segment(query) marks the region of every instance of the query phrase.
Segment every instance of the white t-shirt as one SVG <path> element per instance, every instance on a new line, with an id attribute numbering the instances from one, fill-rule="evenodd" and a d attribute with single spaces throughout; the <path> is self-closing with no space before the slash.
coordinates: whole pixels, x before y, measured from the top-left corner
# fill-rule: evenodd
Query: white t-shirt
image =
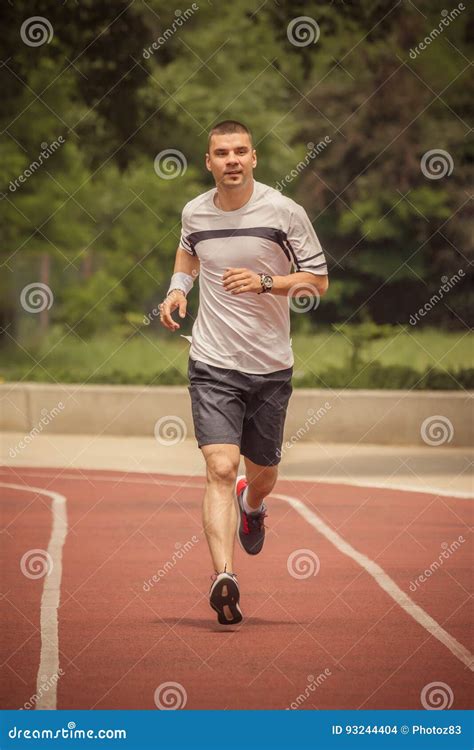
<path id="1" fill-rule="evenodd" d="M 326 260 L 317 236 L 304 209 L 292 200 L 271 187 L 255 181 L 252 196 L 245 205 L 235 211 L 223 211 L 214 204 L 215 188 L 200 195 L 186 204 L 182 213 L 182 230 L 180 246 L 189 253 L 197 256 L 200 260 L 199 295 L 199 308 L 197 318 L 193 326 L 190 358 L 214 366 L 254 374 L 266 374 L 291 367 L 294 361 L 290 338 L 289 298 L 268 293 L 257 294 L 252 292 L 234 295 L 224 289 L 222 276 L 227 268 L 246 268 L 257 273 L 267 273 L 271 275 L 288 275 L 292 270 L 309 272 L 319 275 L 327 275 Z"/>

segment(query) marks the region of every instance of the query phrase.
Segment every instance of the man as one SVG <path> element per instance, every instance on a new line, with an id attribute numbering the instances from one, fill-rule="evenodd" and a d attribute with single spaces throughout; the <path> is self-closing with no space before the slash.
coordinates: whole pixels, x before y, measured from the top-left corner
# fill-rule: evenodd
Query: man
<path id="1" fill-rule="evenodd" d="M 188 372 L 195 434 L 206 463 L 207 479 L 203 508 L 203 524 L 216 574 L 210 593 L 210 606 L 216 611 L 221 624 L 234 624 L 242 620 L 239 585 L 233 569 L 234 542 L 237 526 L 239 543 L 248 554 L 257 555 L 264 545 L 266 506 L 264 502 L 276 483 L 287 406 L 292 390 L 293 357 L 290 338 L 289 297 L 325 294 L 328 287 L 326 259 L 311 223 L 303 208 L 274 189 L 252 179 L 257 158 L 249 128 L 237 121 L 224 121 L 210 131 L 206 164 L 217 186 L 187 203 L 182 211 L 182 233 L 169 290 L 160 308 L 160 321 L 171 332 L 181 327 L 171 316 L 178 309 L 180 318 L 185 318 L 188 294 L 198 273 L 200 278 L 199 312 L 193 327 Z M 245 476 L 237 477 L 241 453 L 245 463 Z"/>

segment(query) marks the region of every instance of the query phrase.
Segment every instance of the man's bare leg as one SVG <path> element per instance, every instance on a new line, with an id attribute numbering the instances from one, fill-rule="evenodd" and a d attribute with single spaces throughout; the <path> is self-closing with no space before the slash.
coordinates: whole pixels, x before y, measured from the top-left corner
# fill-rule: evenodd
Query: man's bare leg
<path id="1" fill-rule="evenodd" d="M 232 444 L 216 444 L 201 447 L 202 452 L 206 462 L 207 480 L 203 506 L 203 520 L 204 528 L 215 571 L 220 573 L 225 570 L 229 573 L 233 573 L 233 554 L 237 522 L 237 515 L 235 505 L 235 484 L 240 458 L 240 447 Z"/>
<path id="2" fill-rule="evenodd" d="M 256 464 L 246 457 L 244 457 L 246 472 L 246 476 L 248 483 L 248 489 L 246 499 L 248 506 L 253 509 L 258 510 L 262 504 L 265 497 L 270 494 L 273 489 L 277 479 L 278 473 L 278 465 L 272 466 L 263 466 Z"/>
<path id="3" fill-rule="evenodd" d="M 240 544 L 247 554 L 256 555 L 262 551 L 265 539 L 265 526 L 264 521 L 267 514 L 267 509 L 263 502 L 273 489 L 277 478 L 278 471 L 277 466 L 267 466 L 259 465 L 244 456 L 246 471 L 245 482 L 243 478 L 237 482 L 237 497 L 239 508 L 239 520 L 238 535 Z"/>

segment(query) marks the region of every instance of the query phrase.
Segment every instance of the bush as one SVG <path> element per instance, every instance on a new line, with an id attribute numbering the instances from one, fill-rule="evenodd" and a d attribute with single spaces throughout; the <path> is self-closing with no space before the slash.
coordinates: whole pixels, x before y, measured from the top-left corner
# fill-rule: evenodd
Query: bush
<path id="1" fill-rule="evenodd" d="M 295 387 L 319 388 L 335 388 L 404 390 L 408 389 L 423 390 L 445 390 L 474 389 L 474 368 L 461 369 L 455 372 L 429 368 L 421 373 L 413 368 L 407 366 L 397 365 L 385 366 L 377 362 L 373 362 L 357 371 L 348 366 L 339 368 L 331 367 L 318 374 L 307 373 L 300 377 L 295 376 L 294 381 Z"/>
<path id="2" fill-rule="evenodd" d="M 71 328 L 81 337 L 88 338 L 98 331 L 107 331 L 119 320 L 119 309 L 125 299 L 125 292 L 120 280 L 100 269 L 92 276 L 64 289 L 62 295 L 61 303 L 54 319 L 62 324 Z"/>
<path id="3" fill-rule="evenodd" d="M 154 374 L 144 374 L 139 372 L 131 373 L 116 369 L 105 373 L 97 372 L 91 376 L 89 372 L 73 369 L 53 369 L 49 366 L 47 372 L 39 366 L 30 371 L 25 382 L 39 382 L 79 384 L 141 385 L 188 385 L 187 376 L 176 368 L 172 367 Z M 7 380 L 11 382 L 23 380 L 25 375 L 24 370 L 17 370 L 13 369 L 6 375 L 0 371 L 0 382 Z"/>

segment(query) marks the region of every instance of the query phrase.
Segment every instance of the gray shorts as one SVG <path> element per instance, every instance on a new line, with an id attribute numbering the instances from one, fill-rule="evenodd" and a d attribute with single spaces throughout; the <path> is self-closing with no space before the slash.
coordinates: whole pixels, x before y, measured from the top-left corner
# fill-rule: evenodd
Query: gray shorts
<path id="1" fill-rule="evenodd" d="M 280 452 L 283 439 L 283 432 L 288 402 L 292 392 L 291 380 L 293 371 L 293 367 L 268 374 L 249 374 L 208 365 L 189 358 L 188 373 L 190 384 L 188 389 L 191 397 L 194 428 L 199 447 L 212 444 L 235 444 L 240 447 L 241 453 L 255 463 L 264 466 L 277 465 L 280 460 Z"/>

